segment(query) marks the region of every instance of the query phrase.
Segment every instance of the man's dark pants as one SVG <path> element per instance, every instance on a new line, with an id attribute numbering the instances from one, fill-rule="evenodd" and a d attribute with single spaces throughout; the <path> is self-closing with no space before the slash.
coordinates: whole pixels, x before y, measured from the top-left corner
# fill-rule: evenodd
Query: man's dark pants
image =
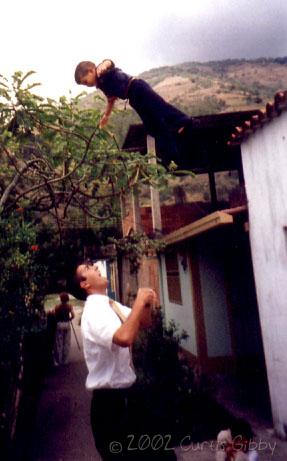
<path id="1" fill-rule="evenodd" d="M 151 449 L 152 435 L 148 435 L 148 428 L 140 429 L 141 414 L 137 415 L 136 421 L 131 419 L 129 415 L 129 400 L 130 394 L 134 392 L 133 389 L 101 389 L 93 391 L 93 396 L 91 406 L 91 425 L 96 447 L 104 461 L 154 461 L 159 460 L 163 461 L 167 460 L 172 461 L 176 460 L 176 455 L 172 449 L 165 447 L 158 449 Z M 145 440 L 145 444 L 138 443 L 142 435 Z"/>

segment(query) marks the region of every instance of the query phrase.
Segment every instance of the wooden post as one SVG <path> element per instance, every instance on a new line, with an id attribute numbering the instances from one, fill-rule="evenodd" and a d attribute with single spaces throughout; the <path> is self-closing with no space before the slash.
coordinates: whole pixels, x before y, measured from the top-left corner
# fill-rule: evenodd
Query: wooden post
<path id="1" fill-rule="evenodd" d="M 142 232 L 142 225 L 141 221 L 140 208 L 139 195 L 137 186 L 133 186 L 132 197 L 132 202 L 131 204 L 132 212 L 133 228 L 135 232 Z"/>
<path id="2" fill-rule="evenodd" d="M 162 224 L 160 204 L 160 200 L 159 191 L 152 187 L 150 187 L 151 201 L 152 216 L 152 220 L 153 230 L 155 235 L 161 235 L 162 231 Z M 149 135 L 147 135 L 147 150 L 149 154 L 153 154 L 155 155 L 148 161 L 152 164 L 157 164 L 156 157 L 155 140 Z"/>
<path id="3" fill-rule="evenodd" d="M 142 228 L 141 224 L 139 202 L 137 190 L 134 190 L 133 193 L 126 194 L 121 197 L 122 230 L 123 236 L 127 236 L 130 232 L 134 231 L 141 232 Z M 121 267 L 120 283 L 121 301 L 128 305 L 132 305 L 133 301 L 132 297 L 136 295 L 138 287 L 138 282 L 137 275 L 130 272 L 130 264 L 127 256 L 123 256 L 121 262 Z"/>
<path id="4" fill-rule="evenodd" d="M 142 227 L 140 211 L 140 207 L 138 191 L 137 186 L 133 187 L 133 191 L 128 194 L 124 194 L 121 198 L 121 210 L 122 226 L 122 230 L 123 236 L 128 235 L 131 229 L 135 232 L 142 232 Z"/>
<path id="5" fill-rule="evenodd" d="M 215 175 L 214 171 L 210 170 L 209 170 L 208 174 L 209 178 L 209 184 L 210 188 L 211 198 L 212 209 L 214 210 L 218 209 L 217 196 L 215 179 Z"/>
<path id="6" fill-rule="evenodd" d="M 158 301 L 160 298 L 160 290 L 159 271 L 158 258 L 155 252 L 143 257 L 139 273 L 139 286 L 146 287 L 150 287 L 154 289 L 157 293 Z M 160 204 L 160 199 L 158 190 L 150 186 L 151 203 L 152 217 L 152 222 L 153 232 L 156 238 L 157 237 L 161 236 L 162 230 L 162 226 Z M 147 138 L 147 149 L 148 153 L 152 153 L 155 155 L 148 161 L 153 164 L 156 164 L 155 146 L 155 142 L 153 138 L 148 135 Z"/>

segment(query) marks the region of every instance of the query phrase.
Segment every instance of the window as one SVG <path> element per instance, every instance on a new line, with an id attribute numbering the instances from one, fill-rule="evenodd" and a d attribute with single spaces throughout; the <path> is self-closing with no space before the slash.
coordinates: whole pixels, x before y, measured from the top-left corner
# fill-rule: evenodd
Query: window
<path id="1" fill-rule="evenodd" d="M 177 304 L 182 304 L 181 288 L 180 281 L 180 277 L 177 253 L 173 252 L 174 253 L 169 253 L 165 255 L 166 270 L 167 278 L 168 293 L 169 301 L 173 302 Z"/>

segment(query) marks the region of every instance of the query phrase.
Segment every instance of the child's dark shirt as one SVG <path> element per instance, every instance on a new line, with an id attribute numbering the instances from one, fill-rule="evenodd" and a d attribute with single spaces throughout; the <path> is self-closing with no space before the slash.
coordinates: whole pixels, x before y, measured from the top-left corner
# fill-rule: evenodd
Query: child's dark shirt
<path id="1" fill-rule="evenodd" d="M 121 99 L 127 99 L 128 95 L 128 91 L 129 83 L 133 77 L 123 72 L 119 68 L 113 67 L 108 70 L 99 77 L 98 76 L 97 87 L 108 97 L 117 97 Z"/>
<path id="2" fill-rule="evenodd" d="M 115 67 L 112 61 L 107 61 L 112 64 L 98 76 L 97 82 L 97 86 L 108 98 L 117 97 L 121 99 L 128 99 L 130 104 L 140 117 L 146 129 L 147 133 L 154 137 L 156 141 L 157 150 L 166 166 L 173 159 L 179 166 L 180 160 L 176 140 L 176 136 L 179 129 L 185 125 L 191 118 L 167 102 L 158 94 L 143 80 L 138 78 L 134 78 Z"/>

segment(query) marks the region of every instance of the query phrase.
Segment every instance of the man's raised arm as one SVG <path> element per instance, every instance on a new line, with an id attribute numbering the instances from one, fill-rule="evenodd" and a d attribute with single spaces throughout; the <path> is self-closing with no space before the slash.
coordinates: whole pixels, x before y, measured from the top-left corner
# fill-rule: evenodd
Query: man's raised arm
<path id="1" fill-rule="evenodd" d="M 146 318 L 148 309 L 150 313 L 150 311 L 156 302 L 156 295 L 153 289 L 146 288 L 140 288 L 138 291 L 137 296 L 132 309 L 131 313 L 127 319 L 115 333 L 113 337 L 113 342 L 119 346 L 124 347 L 130 347 L 135 340 L 141 327 L 142 320 Z"/>

